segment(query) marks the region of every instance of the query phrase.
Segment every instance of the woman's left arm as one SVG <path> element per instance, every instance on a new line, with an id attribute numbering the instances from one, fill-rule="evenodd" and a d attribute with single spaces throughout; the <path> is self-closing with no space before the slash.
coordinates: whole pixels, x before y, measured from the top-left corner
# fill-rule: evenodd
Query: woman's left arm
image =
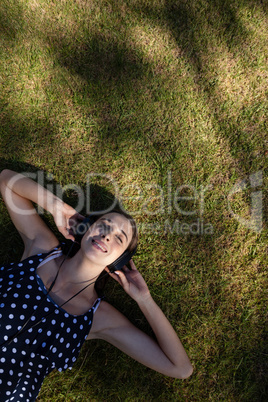
<path id="1" fill-rule="evenodd" d="M 110 275 L 121 284 L 124 289 L 138 304 L 155 334 L 157 342 L 131 324 L 123 315 L 115 310 L 112 306 L 108 307 L 109 312 L 106 316 L 110 317 L 106 328 L 99 337 L 111 343 L 129 355 L 143 364 L 157 371 L 169 376 L 177 378 L 188 378 L 192 373 L 193 369 L 189 359 L 176 333 L 164 314 L 151 296 L 147 286 L 143 278 L 134 265 L 133 261 L 130 262 L 132 270 L 116 271 L 118 273 Z"/>

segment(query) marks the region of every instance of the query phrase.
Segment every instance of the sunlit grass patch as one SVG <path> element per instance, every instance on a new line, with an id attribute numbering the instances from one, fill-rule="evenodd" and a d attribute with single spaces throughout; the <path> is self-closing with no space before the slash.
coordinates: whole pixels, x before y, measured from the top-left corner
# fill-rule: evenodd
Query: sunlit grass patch
<path id="1" fill-rule="evenodd" d="M 77 184 L 84 195 L 90 186 L 90 204 L 83 208 L 103 208 L 117 195 L 128 211 L 134 213 L 140 228 L 140 242 L 135 261 L 149 284 L 152 294 L 172 322 L 189 353 L 195 369 L 192 377 L 184 382 L 166 378 L 143 367 L 105 343 L 93 342 L 86 345 L 73 371 L 62 374 L 52 373 L 41 390 L 39 401 L 161 400 L 165 401 L 204 400 L 264 400 L 266 393 L 266 340 L 265 336 L 267 269 L 267 171 L 267 59 L 267 19 L 264 2 L 243 0 L 236 2 L 215 0 L 211 1 L 101 1 L 3 0 L 0 6 L 0 121 L 1 168 L 7 167 L 23 171 L 40 169 L 52 173 L 55 185 Z M 149 334 L 149 328 L 139 310 L 115 283 L 109 283 L 107 293 L 112 303 Z M 2 236 L 1 261 L 9 261 L 12 255 L 20 256 L 22 245 L 1 203 L 1 226 Z M 254 193 L 262 191 L 261 231 L 255 233 L 250 224 Z M 73 190 L 63 195 L 75 205 L 78 194 Z M 252 177 L 257 172 L 263 172 L 258 187 Z M 242 181 L 248 184 L 239 191 L 233 191 Z"/>

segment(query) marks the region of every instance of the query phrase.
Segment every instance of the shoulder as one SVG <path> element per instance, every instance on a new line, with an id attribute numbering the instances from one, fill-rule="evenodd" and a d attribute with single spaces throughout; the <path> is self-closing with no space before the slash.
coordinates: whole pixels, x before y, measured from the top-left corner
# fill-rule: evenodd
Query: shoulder
<path id="1" fill-rule="evenodd" d="M 93 339 L 104 339 L 105 335 L 106 334 L 116 328 L 119 328 L 123 326 L 130 324 L 129 320 L 121 313 L 109 303 L 105 301 L 101 301 L 101 302 L 95 314 L 92 325 L 91 330 L 86 340 Z"/>

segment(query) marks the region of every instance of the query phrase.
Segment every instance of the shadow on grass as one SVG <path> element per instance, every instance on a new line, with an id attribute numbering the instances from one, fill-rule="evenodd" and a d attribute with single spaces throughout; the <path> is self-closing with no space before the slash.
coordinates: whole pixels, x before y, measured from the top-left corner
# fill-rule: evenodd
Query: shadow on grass
<path id="1" fill-rule="evenodd" d="M 182 55 L 193 69 L 195 82 L 206 96 L 208 104 L 222 135 L 228 139 L 232 156 L 240 163 L 241 171 L 248 172 L 257 154 L 265 156 L 261 144 L 254 154 L 253 138 L 251 132 L 255 110 L 259 110 L 261 106 L 257 99 L 254 105 L 250 105 L 249 110 L 243 108 L 238 119 L 226 114 L 223 101 L 219 96 L 220 91 L 217 84 L 218 76 L 206 78 L 206 74 L 209 70 L 209 63 L 206 57 L 211 49 L 219 43 L 224 43 L 231 54 L 235 56 L 242 52 L 244 58 L 251 61 L 254 51 L 250 47 L 251 32 L 245 25 L 239 16 L 238 12 L 241 5 L 230 0 L 215 0 L 204 2 L 182 0 L 180 1 L 166 1 L 160 10 L 151 5 L 138 3 L 138 7 L 130 6 L 138 19 L 150 20 L 154 24 L 169 28 L 178 45 Z M 258 7 L 265 12 L 265 6 L 262 0 L 257 1 L 245 0 L 241 6 L 248 7 L 249 13 L 254 11 Z M 244 124 L 246 120 L 249 131 L 245 132 Z M 265 116 L 265 109 L 263 105 L 263 116 Z M 262 141 L 265 143 L 265 136 Z"/>
<path id="2" fill-rule="evenodd" d="M 78 192 L 83 191 L 83 206 L 78 212 L 84 215 L 94 212 L 109 210 L 115 206 L 118 202 L 113 194 L 106 189 L 96 184 L 88 182 L 76 189 L 76 182 L 74 186 L 66 189 L 51 177 L 50 173 L 42 170 L 28 163 L 21 161 L 16 156 L 15 160 L 0 158 L 0 172 L 4 169 L 10 169 L 22 174 L 27 175 L 50 191 L 57 195 L 74 208 L 79 204 L 79 198 L 82 195 Z M 23 251 L 23 243 L 10 218 L 3 202 L 1 202 L 1 207 L 2 211 L 0 224 L 2 225 L 1 231 L 2 245 L 0 253 L 0 259 L 2 263 L 11 262 L 10 258 L 15 260 L 19 258 Z M 46 213 L 41 215 L 46 223 L 57 235 L 62 242 L 65 238 L 59 233 L 50 214 Z M 13 237 L 16 240 L 12 241 Z"/>
<path id="3" fill-rule="evenodd" d="M 89 94 L 86 106 L 95 107 L 97 113 L 108 128 L 101 133 L 103 141 L 112 143 L 120 138 L 119 117 L 112 114 L 121 101 L 124 108 L 124 97 L 135 99 L 137 86 L 142 84 L 147 77 L 153 80 L 153 76 L 150 64 L 144 64 L 135 48 L 130 48 L 122 43 L 110 42 L 109 38 L 100 33 L 92 35 L 77 47 L 71 45 L 62 38 L 46 38 L 58 56 L 59 63 L 73 74 L 79 75 L 86 85 L 76 96 Z M 132 8 L 133 13 L 141 19 L 147 19 L 157 24 L 168 26 L 182 51 L 183 56 L 192 67 L 195 75 L 195 80 L 208 96 L 208 100 L 212 113 L 221 102 L 216 93 L 217 85 L 213 85 L 202 75 L 208 67 L 202 56 L 209 50 L 209 37 L 204 37 L 203 27 L 212 14 L 209 22 L 215 39 L 224 41 L 231 52 L 235 53 L 239 51 L 239 47 L 248 37 L 249 33 L 238 18 L 234 8 L 234 3 L 229 0 L 224 2 L 214 0 L 207 5 L 206 13 L 200 14 L 199 3 L 194 1 L 166 2 L 164 8 L 159 12 L 154 10 L 153 6 Z M 16 150 L 13 161 L 21 159 L 17 147 L 21 140 L 31 145 L 33 139 L 29 134 L 27 119 L 23 122 L 16 119 L 15 112 L 10 112 L 3 103 L 2 114 L 2 144 L 9 149 Z M 220 120 L 220 116 L 215 113 L 215 119 L 221 129 L 221 133 L 227 137 L 231 145 L 231 152 L 239 161 L 242 170 L 248 171 L 252 157 L 252 148 L 250 140 L 244 136 L 238 122 L 231 119 L 227 125 Z M 262 372 L 265 365 L 260 364 L 259 356 L 263 354 L 263 349 L 257 347 L 251 348 L 249 336 L 242 345 L 246 357 L 238 369 L 237 376 L 237 382 L 238 390 L 242 390 L 249 380 L 248 374 L 249 370 L 259 372 L 256 376 L 259 396 L 263 397 L 264 379 Z M 116 372 L 116 368 L 106 369 L 108 379 L 106 383 L 102 375 L 103 367 L 106 367 L 106 352 L 100 347 L 101 364 L 93 360 L 93 369 L 100 382 L 100 386 L 111 388 L 113 384 L 112 372 L 119 381 L 127 381 L 127 376 Z M 43 143 L 39 136 L 34 145 L 45 149 L 49 141 L 50 146 L 57 146 L 54 140 L 55 130 L 47 121 L 40 121 L 35 129 L 39 132 L 43 130 L 46 139 Z M 228 363 L 235 361 L 238 366 L 241 355 L 239 350 L 235 356 L 226 355 L 224 347 L 224 339 L 221 339 L 218 352 L 223 352 Z M 7 40 L 16 40 L 16 29 L 11 17 L 10 21 L 5 20 L 4 31 L 4 37 L 10 25 L 11 32 Z M 220 275 L 215 275 L 214 281 L 207 290 L 208 294 L 222 290 L 218 287 L 221 282 Z M 154 378 L 148 390 L 154 398 L 158 398 L 156 383 L 158 379 L 158 374 L 148 374 Z M 15 170 L 22 165 L 11 161 L 8 165 Z M 7 248 L 6 256 L 17 250 Z M 196 247 L 190 247 L 192 255 L 196 255 Z M 151 145 L 158 149 L 158 144 L 152 140 Z M 253 6 L 252 2 L 244 1 L 245 5 Z M 111 95 L 108 99 L 104 98 L 109 90 Z M 10 228 L 4 232 L 4 237 L 10 233 Z M 206 295 L 204 290 L 201 299 L 205 301 Z M 128 140 L 130 142 L 136 139 L 131 135 Z M 234 330 L 239 331 L 239 323 L 237 323 Z M 216 310 L 215 306 L 208 306 L 212 311 Z M 134 382 L 138 384 L 138 374 Z M 260 6 L 263 2 L 254 2 Z M 216 303 L 220 304 L 222 300 L 218 299 Z M 28 167 L 23 165 L 23 172 Z M 215 256 L 211 255 L 211 263 Z M 185 249 L 189 247 L 186 241 Z M 258 323 L 259 330 L 262 323 Z M 147 379 L 143 383 L 145 388 Z M 219 18 L 214 18 L 217 13 Z M 243 371 L 247 372 L 245 377 Z M 125 387 L 121 382 L 120 386 Z M 209 376 L 209 366 L 207 372 Z"/>

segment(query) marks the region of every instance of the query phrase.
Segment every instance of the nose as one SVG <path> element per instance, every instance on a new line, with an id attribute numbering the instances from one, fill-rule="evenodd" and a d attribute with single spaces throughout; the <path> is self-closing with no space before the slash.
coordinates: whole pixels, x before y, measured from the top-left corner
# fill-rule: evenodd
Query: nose
<path id="1" fill-rule="evenodd" d="M 109 227 L 104 227 L 102 231 L 101 237 L 104 239 L 105 237 L 106 241 L 107 241 L 111 240 L 110 239 L 111 228 Z"/>
<path id="2" fill-rule="evenodd" d="M 107 241 L 111 240 L 110 239 L 110 237 L 109 233 L 105 233 L 100 236 Z"/>

